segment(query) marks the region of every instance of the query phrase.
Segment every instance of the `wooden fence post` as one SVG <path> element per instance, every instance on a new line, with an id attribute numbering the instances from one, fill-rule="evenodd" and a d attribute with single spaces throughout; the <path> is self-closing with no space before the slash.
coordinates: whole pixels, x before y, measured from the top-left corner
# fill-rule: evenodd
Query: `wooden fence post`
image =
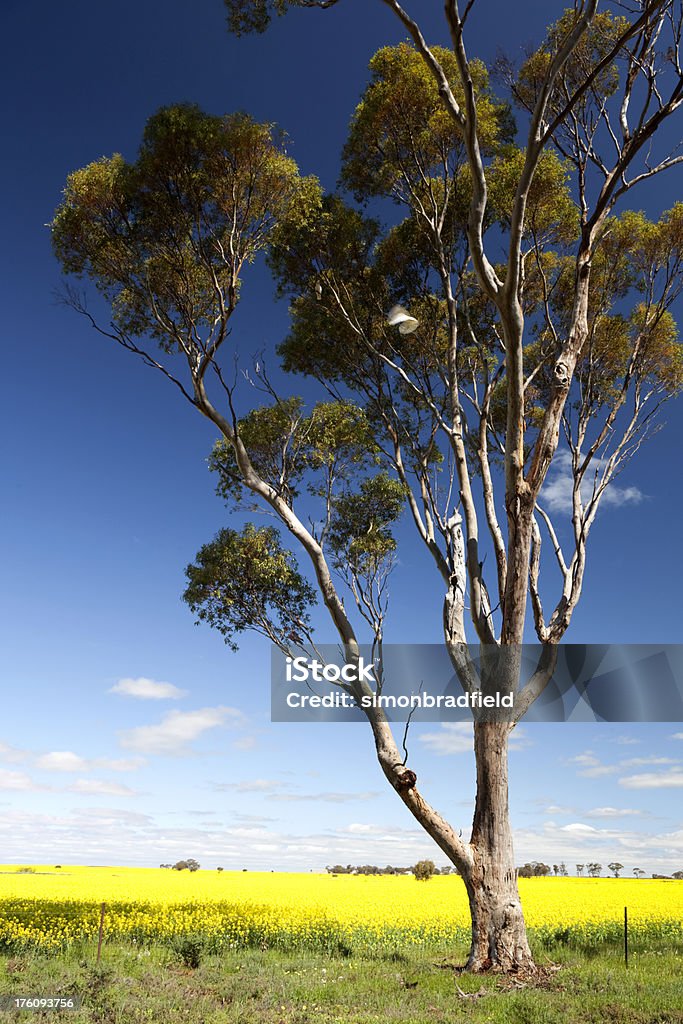
<path id="1" fill-rule="evenodd" d="M 105 911 L 106 904 L 102 902 L 101 906 L 99 930 L 97 954 L 97 963 L 100 962 L 102 942 L 103 940 L 103 935 Z"/>

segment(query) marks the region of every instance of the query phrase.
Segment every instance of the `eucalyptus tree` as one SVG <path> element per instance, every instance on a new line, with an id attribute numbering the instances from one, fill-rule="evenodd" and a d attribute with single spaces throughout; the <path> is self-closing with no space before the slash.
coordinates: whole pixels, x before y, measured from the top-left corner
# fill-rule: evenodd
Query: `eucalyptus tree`
<path id="1" fill-rule="evenodd" d="M 272 126 L 257 125 L 244 115 L 214 118 L 188 106 L 164 109 L 150 120 L 135 164 L 113 156 L 71 174 L 53 224 L 54 248 L 66 271 L 91 279 L 113 306 L 111 324 L 102 327 L 73 287 L 69 299 L 102 332 L 167 376 L 220 433 L 210 461 L 229 507 L 265 509 L 278 525 L 227 527 L 201 549 L 188 571 L 187 602 L 232 645 L 245 629 L 256 629 L 287 653 L 313 641 L 311 605 L 320 600 L 350 663 L 357 661 L 362 636 L 382 647 L 398 517 L 407 515 L 443 596 L 443 638 L 465 691 L 482 686 L 466 652 L 468 637 L 487 649 L 513 652 L 505 682 L 516 700 L 512 722 L 474 722 L 477 789 L 471 836 L 466 840 L 426 801 L 381 709 L 365 708 L 382 772 L 405 805 L 459 871 L 467 890 L 472 916 L 471 969 L 534 970 L 517 888 L 508 805 L 507 749 L 510 732 L 545 686 L 582 591 L 589 533 L 609 484 L 654 428 L 657 410 L 681 386 L 683 367 L 672 307 L 683 285 L 683 205 L 654 220 L 621 208 L 627 192 L 679 162 L 658 140 L 683 98 L 678 4 L 648 0 L 598 11 L 597 0 L 578 3 L 550 27 L 542 44 L 518 67 L 500 62 L 509 102 L 495 96 L 485 64 L 468 56 L 464 31 L 473 0 L 462 14 L 454 0 L 444 4 L 450 47 L 429 46 L 416 22 L 396 1 L 382 0 L 407 29 L 412 43 L 379 50 L 343 150 L 340 194 L 323 195 L 316 181 L 301 177 Z M 266 403 L 241 412 L 232 373 L 241 278 L 246 265 L 265 250 L 280 293 L 291 300 L 291 330 L 279 349 L 283 368 L 318 382 L 319 402 L 280 394 L 260 364 L 250 372 Z M 292 7 L 333 7 L 338 0 L 227 1 L 230 24 L 235 31 L 264 30 L 271 14 Z M 541 490 L 556 457 L 570 475 L 571 541 L 564 547 Z M 514 668 L 528 619 L 542 647 L 538 668 L 523 686 Z M 548 614 L 541 596 L 541 565 L 559 569 L 560 585 Z M 484 573 L 488 548 L 494 554 L 491 574 Z M 390 209 L 386 225 L 370 213 Z"/>

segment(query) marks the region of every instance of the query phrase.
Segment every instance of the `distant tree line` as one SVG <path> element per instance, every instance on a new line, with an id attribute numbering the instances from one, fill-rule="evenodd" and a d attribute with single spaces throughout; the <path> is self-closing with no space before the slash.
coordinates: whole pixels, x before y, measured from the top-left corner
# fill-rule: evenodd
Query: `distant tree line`
<path id="1" fill-rule="evenodd" d="M 412 874 L 419 880 L 426 880 L 435 875 L 446 875 L 459 873 L 451 866 L 437 867 L 432 860 L 422 860 L 407 868 L 389 865 L 383 867 L 367 864 L 362 865 L 342 864 L 326 865 L 326 872 L 332 875 L 407 875 Z M 554 876 L 565 877 L 569 874 L 565 862 L 551 866 L 542 862 L 534 861 L 526 863 L 518 868 L 518 876 L 522 878 Z M 199 870 L 200 865 L 193 857 L 175 862 L 160 864 L 160 868 L 179 871 L 188 870 L 192 872 Z M 591 877 L 596 878 L 601 876 L 603 865 L 597 862 L 591 862 L 587 864 L 576 864 L 576 874 L 581 878 L 585 872 Z M 676 871 L 671 876 L 652 874 L 653 879 L 666 879 L 683 880 L 683 871 Z M 614 877 L 619 878 L 624 866 L 618 862 L 612 862 L 608 866 Z M 637 867 L 631 870 L 636 879 L 645 877 L 646 872 Z M 218 866 L 217 871 L 222 872 L 223 868 Z M 19 869 L 26 872 L 33 869 Z"/>
<path id="2" fill-rule="evenodd" d="M 532 861 L 534 862 L 527 862 L 518 869 L 518 876 L 523 878 L 534 877 L 543 877 L 553 874 L 556 876 L 567 877 L 568 871 L 564 862 L 560 864 L 555 864 L 551 866 L 542 862 Z"/>
<path id="3" fill-rule="evenodd" d="M 160 868 L 165 869 L 169 869 L 178 871 L 187 870 L 194 872 L 200 869 L 200 865 L 193 857 L 186 860 L 180 860 L 174 864 L 166 863 L 168 864 L 160 864 Z"/>
<path id="4" fill-rule="evenodd" d="M 346 864 L 346 866 L 339 864 L 325 866 L 328 874 L 335 875 L 343 875 L 347 874 L 360 875 L 406 875 L 413 874 L 417 877 L 431 877 L 431 875 L 441 875 L 458 874 L 452 866 L 437 867 L 432 861 L 426 860 L 408 867 L 401 867 L 389 865 L 383 867 L 369 864 L 361 865 Z"/>

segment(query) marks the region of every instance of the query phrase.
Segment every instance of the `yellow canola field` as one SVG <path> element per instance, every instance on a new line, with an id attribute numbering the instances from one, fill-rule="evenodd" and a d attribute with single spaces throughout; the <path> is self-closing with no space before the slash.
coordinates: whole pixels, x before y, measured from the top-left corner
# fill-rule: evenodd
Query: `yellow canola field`
<path id="1" fill-rule="evenodd" d="M 467 899 L 461 879 L 454 875 L 418 882 L 411 876 L 360 876 L 213 871 L 177 872 L 172 870 L 96 867 L 31 868 L 0 865 L 0 949 L 26 945 L 52 948 L 97 935 L 101 902 L 106 903 L 105 935 L 143 942 L 171 940 L 179 936 L 195 935 L 217 950 L 250 946 L 296 950 L 306 948 L 334 951 L 368 950 L 419 943 L 446 944 L 466 935 L 469 925 Z M 617 940 L 622 930 L 624 906 L 628 906 L 632 936 L 683 943 L 683 881 L 569 878 L 520 879 L 520 889 L 527 923 L 538 938 L 584 944 Z"/>

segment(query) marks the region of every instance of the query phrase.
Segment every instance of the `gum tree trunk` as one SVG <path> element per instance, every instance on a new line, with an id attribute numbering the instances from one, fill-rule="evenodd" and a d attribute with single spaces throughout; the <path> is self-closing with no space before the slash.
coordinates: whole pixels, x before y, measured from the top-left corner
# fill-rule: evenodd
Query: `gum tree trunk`
<path id="1" fill-rule="evenodd" d="M 534 971 L 535 965 L 527 940 L 525 924 L 518 889 L 508 805 L 508 738 L 510 727 L 508 723 L 475 723 L 474 736 L 477 777 L 477 794 L 470 847 L 472 864 L 463 877 L 468 895 L 472 919 L 472 942 L 467 965 L 469 970 Z"/>
<path id="2" fill-rule="evenodd" d="M 471 841 L 467 844 L 451 826 L 424 800 L 416 786 L 417 778 L 400 757 L 389 726 L 382 712 L 371 710 L 366 712 L 373 728 L 378 759 L 388 780 L 415 818 L 456 867 L 464 882 L 468 895 L 472 921 L 472 944 L 466 968 L 473 971 L 497 970 L 508 973 L 518 972 L 531 973 L 536 969 L 527 940 L 524 919 L 518 892 L 508 808 L 508 778 L 507 757 L 510 723 L 474 723 L 475 754 L 477 769 L 477 794 Z"/>

